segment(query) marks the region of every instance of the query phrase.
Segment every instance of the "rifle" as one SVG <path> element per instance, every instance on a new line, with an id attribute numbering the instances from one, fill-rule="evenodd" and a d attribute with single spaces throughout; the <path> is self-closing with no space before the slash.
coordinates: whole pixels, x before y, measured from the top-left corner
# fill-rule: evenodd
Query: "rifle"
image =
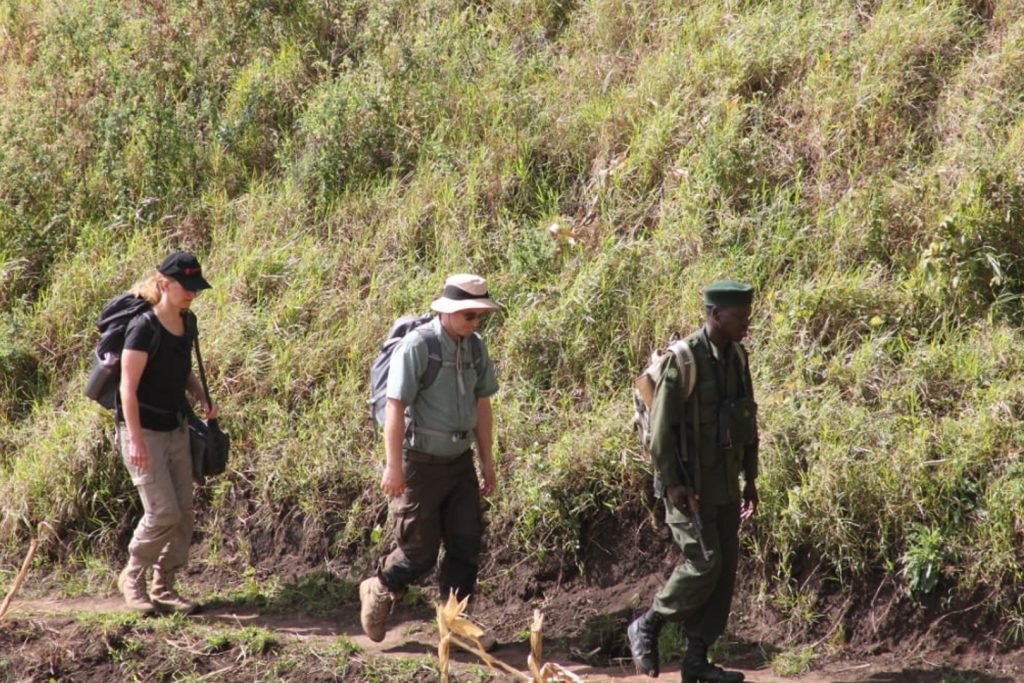
<path id="1" fill-rule="evenodd" d="M 684 434 L 679 433 L 679 445 L 676 450 L 677 462 L 679 467 L 682 484 L 687 490 L 686 498 L 702 555 L 705 561 L 709 561 L 713 555 L 713 551 L 706 547 L 703 536 L 703 523 L 700 515 L 696 491 L 685 465 L 685 461 L 682 454 Z"/>

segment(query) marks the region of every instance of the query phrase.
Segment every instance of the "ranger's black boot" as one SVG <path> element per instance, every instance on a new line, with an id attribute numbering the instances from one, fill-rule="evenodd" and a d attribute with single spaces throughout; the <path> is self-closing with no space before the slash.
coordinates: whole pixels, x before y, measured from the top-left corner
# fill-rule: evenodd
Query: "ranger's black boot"
<path id="1" fill-rule="evenodd" d="M 652 677 L 657 677 L 660 669 L 658 642 L 660 631 L 664 623 L 664 618 L 649 608 L 645 613 L 628 625 L 627 634 L 632 659 L 638 673 Z"/>
<path id="2" fill-rule="evenodd" d="M 707 658 L 708 645 L 699 638 L 687 638 L 687 649 L 682 662 L 682 683 L 742 683 L 745 677 L 743 673 L 734 671 L 727 671 L 710 663 Z"/>

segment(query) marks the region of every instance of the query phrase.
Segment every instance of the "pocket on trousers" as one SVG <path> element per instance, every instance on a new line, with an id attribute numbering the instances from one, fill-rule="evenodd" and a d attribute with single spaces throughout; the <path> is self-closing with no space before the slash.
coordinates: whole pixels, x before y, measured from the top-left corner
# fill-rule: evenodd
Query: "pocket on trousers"
<path id="1" fill-rule="evenodd" d="M 415 554 L 416 550 L 423 544 L 423 528 L 417 515 L 421 504 L 417 501 L 407 501 L 392 502 L 390 506 L 395 522 L 395 533 L 399 547 L 408 553 Z"/>
<path id="2" fill-rule="evenodd" d="M 119 426 L 117 432 L 117 442 L 123 464 L 128 471 L 134 486 L 141 486 L 153 483 L 154 479 L 152 468 L 152 457 L 150 463 L 150 467 L 143 470 L 130 464 L 128 460 L 130 449 L 126 430 L 123 426 Z"/>
<path id="3" fill-rule="evenodd" d="M 133 485 L 138 486 L 142 486 L 152 484 L 154 481 L 154 476 L 151 467 L 142 470 L 126 463 L 126 466 L 130 474 Z"/>
<path id="4" fill-rule="evenodd" d="M 420 506 L 419 501 L 411 501 L 405 500 L 401 497 L 391 499 L 389 505 L 389 509 L 396 519 L 413 515 Z"/>

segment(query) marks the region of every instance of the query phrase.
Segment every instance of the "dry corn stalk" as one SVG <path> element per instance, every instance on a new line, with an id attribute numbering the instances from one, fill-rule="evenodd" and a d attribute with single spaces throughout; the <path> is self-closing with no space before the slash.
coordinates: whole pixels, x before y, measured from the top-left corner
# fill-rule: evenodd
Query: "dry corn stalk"
<path id="1" fill-rule="evenodd" d="M 582 683 L 584 679 L 559 665 L 554 663 L 549 662 L 544 664 L 540 671 L 541 676 L 538 680 L 539 683 Z"/>
<path id="2" fill-rule="evenodd" d="M 531 679 L 486 653 L 479 639 L 484 633 L 482 629 L 463 615 L 468 603 L 468 597 L 460 601 L 452 594 L 444 605 L 437 605 L 440 640 L 438 648 L 442 683 L 447 683 L 450 660 L 450 645 L 453 644 L 479 657 L 492 669 L 500 668 L 529 682 Z"/>
<path id="3" fill-rule="evenodd" d="M 440 639 L 438 649 L 442 683 L 449 683 L 450 647 L 452 643 L 477 656 L 492 670 L 498 668 L 527 683 L 582 683 L 582 678 L 558 665 L 551 663 L 540 665 L 543 650 L 542 639 L 543 617 L 539 610 L 535 610 L 530 634 L 531 654 L 527 657 L 531 675 L 524 674 L 488 654 L 484 649 L 480 641 L 483 630 L 463 615 L 468 603 L 468 597 L 460 602 L 452 594 L 445 605 L 437 605 L 438 626 Z"/>
<path id="4" fill-rule="evenodd" d="M 537 662 L 543 661 L 543 624 L 544 618 L 540 610 L 535 608 L 530 630 L 530 640 L 531 652 Z"/>
<path id="5" fill-rule="evenodd" d="M 451 593 L 446 604 L 438 607 L 438 615 L 442 619 L 446 629 L 455 635 L 471 639 L 479 648 L 484 649 L 479 640 L 484 633 L 482 628 L 468 619 L 464 614 L 469 602 L 469 596 L 460 601 Z"/>
<path id="6" fill-rule="evenodd" d="M 450 635 L 444 613 L 444 607 L 439 603 L 436 608 L 439 633 L 438 655 L 441 677 L 441 683 L 449 683 L 450 645 Z"/>

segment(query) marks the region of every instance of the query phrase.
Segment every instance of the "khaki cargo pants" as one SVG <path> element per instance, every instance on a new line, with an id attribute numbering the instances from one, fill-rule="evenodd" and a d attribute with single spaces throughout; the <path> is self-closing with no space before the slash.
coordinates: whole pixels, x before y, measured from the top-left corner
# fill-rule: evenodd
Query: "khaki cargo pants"
<path id="1" fill-rule="evenodd" d="M 188 427 L 183 425 L 169 432 L 142 429 L 143 437 L 150 455 L 150 465 L 145 471 L 128 464 L 128 431 L 122 424 L 117 430 L 122 459 L 139 493 L 143 505 L 144 513 L 134 531 L 128 550 L 131 557 L 146 566 L 155 565 L 165 572 L 171 572 L 186 565 L 193 532 L 193 479 Z"/>
<path id="2" fill-rule="evenodd" d="M 390 509 L 395 521 L 396 549 L 379 563 L 377 577 L 390 591 L 398 593 L 434 568 L 442 543 L 445 551 L 438 573 L 438 584 L 443 600 L 453 589 L 461 599 L 474 592 L 482 540 L 483 526 L 479 487 L 472 450 L 468 450 L 461 455 L 448 458 L 410 451 L 403 453 L 403 464 L 407 487 L 404 493 L 390 502 Z"/>

